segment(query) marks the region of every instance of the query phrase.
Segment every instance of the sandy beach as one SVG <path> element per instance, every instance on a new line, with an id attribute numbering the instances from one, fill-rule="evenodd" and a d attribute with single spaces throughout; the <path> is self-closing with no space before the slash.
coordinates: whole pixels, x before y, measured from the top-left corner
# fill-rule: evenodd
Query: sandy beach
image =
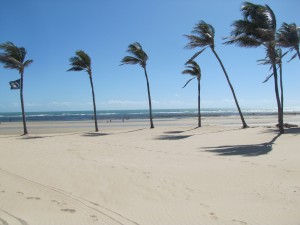
<path id="1" fill-rule="evenodd" d="M 275 125 L 277 116 L 255 116 L 246 118 L 250 128 L 242 130 L 238 116 L 230 117 L 209 117 L 203 119 L 203 128 L 194 129 L 197 122 L 194 118 L 187 119 L 154 121 L 157 128 L 149 129 L 148 121 L 129 121 L 125 123 L 115 121 L 111 123 L 101 122 L 99 133 L 93 132 L 93 122 L 51 122 L 28 123 L 30 135 L 21 136 L 22 123 L 0 123 L 0 224 L 8 225 L 106 224 L 141 225 L 261 225 L 300 225 L 300 128 L 287 128 L 285 134 L 279 135 Z M 300 125 L 300 115 L 287 115 L 284 122 Z"/>

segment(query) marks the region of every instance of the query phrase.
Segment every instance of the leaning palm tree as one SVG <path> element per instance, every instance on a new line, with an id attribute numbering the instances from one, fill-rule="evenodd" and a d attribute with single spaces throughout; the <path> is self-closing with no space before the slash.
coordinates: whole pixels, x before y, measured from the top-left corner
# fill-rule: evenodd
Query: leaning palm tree
<path id="1" fill-rule="evenodd" d="M 146 54 L 142 48 L 142 46 L 137 42 L 134 43 L 129 45 L 127 51 L 127 52 L 131 54 L 131 56 L 125 56 L 121 61 L 122 64 L 120 65 L 128 64 L 133 65 L 138 64 L 143 68 L 147 84 L 148 98 L 149 105 L 150 123 L 150 128 L 154 128 L 153 121 L 152 112 L 152 108 L 150 91 L 150 87 L 147 73 L 146 66 L 148 58 L 147 54 Z"/>
<path id="2" fill-rule="evenodd" d="M 76 51 L 76 56 L 72 57 L 69 59 L 71 68 L 68 70 L 66 71 L 81 71 L 83 70 L 87 72 L 89 76 L 92 91 L 93 103 L 94 115 L 95 131 L 98 132 L 98 128 L 96 110 L 96 106 L 95 99 L 94 88 L 93 84 L 92 75 L 91 60 L 89 56 L 84 51 L 80 50 L 78 51 Z"/>
<path id="3" fill-rule="evenodd" d="M 19 71 L 20 77 L 20 95 L 21 103 L 22 117 L 23 123 L 24 135 L 28 134 L 28 132 L 26 124 L 26 119 L 24 105 L 23 91 L 24 69 L 28 66 L 34 61 L 32 60 L 25 60 L 26 53 L 27 53 L 25 48 L 23 47 L 19 47 L 15 46 L 12 42 L 7 42 L 5 43 L 0 45 L 0 49 L 4 51 L 3 53 L 0 53 L 0 61 L 4 66 L 4 68 L 13 69 L 15 69 Z"/>
<path id="4" fill-rule="evenodd" d="M 204 21 L 200 21 L 194 28 L 192 32 L 195 35 L 185 35 L 189 40 L 190 41 L 186 46 L 185 48 L 189 49 L 193 49 L 197 47 L 201 47 L 203 49 L 198 52 L 194 54 L 194 55 L 188 62 L 193 60 L 199 55 L 208 47 L 210 47 L 210 48 L 220 64 L 225 76 L 232 93 L 234 100 L 240 116 L 243 125 L 243 129 L 248 127 L 245 121 L 241 110 L 236 97 L 235 92 L 231 83 L 229 77 L 225 68 L 220 58 L 215 50 L 215 46 L 214 39 L 215 31 L 212 25 L 208 24 Z"/>
<path id="5" fill-rule="evenodd" d="M 278 66 L 277 71 L 279 68 L 279 73 L 280 89 L 281 97 L 280 95 L 281 107 L 281 112 L 283 116 L 284 103 L 283 80 L 283 75 L 282 59 L 287 53 L 286 51 L 283 55 L 281 48 L 277 47 L 276 46 L 275 52 L 276 50 L 276 63 Z M 272 70 L 272 60 L 269 59 L 273 57 L 271 57 L 269 56 L 270 52 L 267 51 L 266 53 L 266 57 L 264 59 L 258 60 L 259 64 L 262 65 L 271 65 L 270 70 Z M 273 72 L 268 76 L 267 76 L 263 83 L 266 83 L 273 75 L 274 77 L 274 72 Z M 282 120 L 283 122 L 283 117 Z"/>
<path id="6" fill-rule="evenodd" d="M 277 44 L 282 47 L 286 48 L 290 48 L 290 51 L 294 51 L 293 50 L 296 52 L 292 57 L 289 61 L 293 60 L 298 54 L 299 61 L 300 59 L 299 45 L 300 43 L 300 27 L 296 27 L 298 26 L 294 23 L 289 24 L 285 23 L 284 22 L 276 35 L 277 40 Z"/>
<path id="7" fill-rule="evenodd" d="M 182 70 L 182 74 L 188 74 L 194 77 L 190 79 L 189 79 L 183 87 L 184 88 L 186 87 L 189 82 L 196 78 L 197 78 L 198 82 L 198 127 L 201 127 L 201 118 L 200 101 L 200 89 L 201 71 L 200 66 L 194 61 L 188 61 L 190 62 L 186 63 L 186 68 L 183 72 Z"/>
<path id="8" fill-rule="evenodd" d="M 241 47 L 255 48 L 261 46 L 263 46 L 266 50 L 266 56 L 271 64 L 273 72 L 276 99 L 277 103 L 278 113 L 278 119 L 279 129 L 280 133 L 284 133 L 283 122 L 283 118 L 282 107 L 279 95 L 278 84 L 278 76 L 276 66 L 277 62 L 276 43 L 276 20 L 275 15 L 271 8 L 267 5 L 257 5 L 249 2 L 245 2 L 242 6 L 241 10 L 244 17 L 242 20 L 237 20 L 232 24 L 233 28 L 231 35 L 225 43 L 226 44 L 235 44 Z"/>

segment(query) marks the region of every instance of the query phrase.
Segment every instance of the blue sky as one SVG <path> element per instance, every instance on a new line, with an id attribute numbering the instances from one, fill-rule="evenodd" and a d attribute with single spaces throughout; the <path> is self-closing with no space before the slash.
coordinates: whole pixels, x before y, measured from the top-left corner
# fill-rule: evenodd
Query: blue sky
<path id="1" fill-rule="evenodd" d="M 0 15 L 0 43 L 10 41 L 27 49 L 27 59 L 33 59 L 34 63 L 25 70 L 24 93 L 26 111 L 87 110 L 92 110 L 92 98 L 88 75 L 83 72 L 65 72 L 69 67 L 68 59 L 75 54 L 75 51 L 81 49 L 88 53 L 92 59 L 93 77 L 98 110 L 117 109 L 144 109 L 148 108 L 145 78 L 141 67 L 128 65 L 119 66 L 121 60 L 126 54 L 127 45 L 136 41 L 140 42 L 149 57 L 147 66 L 154 109 L 169 108 L 197 108 L 197 81 L 190 83 L 185 89 L 181 88 L 190 77 L 181 74 L 186 60 L 194 54 L 197 50 L 184 50 L 187 40 L 183 35 L 189 34 L 198 21 L 203 20 L 213 25 L 216 32 L 215 36 L 216 48 L 227 70 L 242 108 L 276 108 L 273 79 L 265 84 L 261 83 L 269 73 L 269 67 L 257 65 L 256 60 L 264 58 L 264 49 L 248 49 L 222 45 L 222 38 L 229 35 L 232 21 L 242 18 L 240 8 L 243 1 L 237 0 L 224 1 L 220 0 L 203 1 L 199 0 L 153 0 L 149 1 L 127 0 L 114 0 L 108 1 L 90 0 L 86 1 L 78 0 L 12 0 L 1 2 Z M 233 98 L 219 64 L 208 48 L 197 60 L 202 69 L 201 94 L 203 107 L 234 107 Z M 299 110 L 300 61 L 297 59 L 289 63 L 284 63 L 285 106 L 289 109 Z M 20 111 L 19 91 L 9 89 L 8 82 L 20 78 L 17 71 L 4 69 L 1 65 L 0 72 L 0 112 L 11 112 Z M 278 27 L 284 22 L 300 24 L 300 0 L 275 1 L 271 0 L 256 0 L 252 3 L 268 4 L 276 14 Z"/>

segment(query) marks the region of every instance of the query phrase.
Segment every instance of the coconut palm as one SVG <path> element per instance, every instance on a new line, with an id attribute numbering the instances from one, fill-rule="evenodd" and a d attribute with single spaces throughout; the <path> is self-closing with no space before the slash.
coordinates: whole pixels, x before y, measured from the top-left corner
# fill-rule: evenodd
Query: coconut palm
<path id="1" fill-rule="evenodd" d="M 0 49 L 4 51 L 3 53 L 0 53 L 0 61 L 4 66 L 4 68 L 13 69 L 19 70 L 18 71 L 20 75 L 20 95 L 21 103 L 22 117 L 23 123 L 24 135 L 28 134 L 24 105 L 23 90 L 24 84 L 23 86 L 24 76 L 24 69 L 30 65 L 33 61 L 34 60 L 25 60 L 26 54 L 27 53 L 25 48 L 23 47 L 19 47 L 15 46 L 12 42 L 7 42 L 0 45 Z"/>
<path id="2" fill-rule="evenodd" d="M 182 74 L 188 74 L 194 77 L 190 79 L 186 82 L 186 83 L 183 88 L 186 87 L 189 82 L 196 78 L 197 78 L 198 84 L 198 127 L 201 127 L 201 118 L 200 101 L 200 87 L 201 73 L 201 69 L 199 65 L 194 61 L 193 60 L 186 63 L 186 68 L 183 72 L 182 70 Z"/>
<path id="3" fill-rule="evenodd" d="M 192 32 L 195 35 L 185 35 L 189 40 L 190 42 L 184 47 L 188 49 L 193 49 L 198 47 L 203 48 L 198 52 L 194 54 L 194 55 L 188 62 L 193 60 L 199 55 L 208 47 L 210 48 L 220 64 L 225 76 L 232 93 L 234 100 L 240 116 L 243 125 L 243 129 L 248 127 L 245 121 L 241 110 L 236 97 L 235 92 L 231 83 L 229 77 L 225 68 L 219 56 L 215 50 L 215 44 L 214 39 L 215 31 L 212 25 L 208 24 L 203 21 L 199 21 L 201 22 L 197 23 Z"/>
<path id="4" fill-rule="evenodd" d="M 288 23 L 283 23 L 276 35 L 278 45 L 285 48 L 290 48 L 290 51 L 294 51 L 293 50 L 296 52 L 292 57 L 290 60 L 292 60 L 298 55 L 299 61 L 300 59 L 299 45 L 300 43 L 300 27 L 297 27 L 295 23 L 287 24 Z"/>
<path id="5" fill-rule="evenodd" d="M 280 90 L 281 94 L 280 98 L 281 104 L 281 112 L 283 116 L 284 101 L 283 86 L 283 76 L 282 74 L 283 70 L 282 63 L 282 59 L 287 53 L 286 51 L 283 55 L 281 48 L 277 47 L 276 48 L 276 63 L 278 66 L 279 72 Z M 269 59 L 272 57 L 268 56 L 268 51 L 265 58 L 261 60 L 258 60 L 259 64 L 264 65 L 271 65 L 270 70 L 272 70 L 272 61 Z M 266 83 L 273 75 L 274 77 L 274 73 L 272 73 L 268 76 L 267 76 L 263 83 Z"/>
<path id="6" fill-rule="evenodd" d="M 151 97 L 150 92 L 150 87 L 147 72 L 146 68 L 148 57 L 147 55 L 142 48 L 142 46 L 137 42 L 134 43 L 129 45 L 127 51 L 130 55 L 131 56 L 125 56 L 121 61 L 122 64 L 120 65 L 128 64 L 133 65 L 138 64 L 143 68 L 146 80 L 147 85 L 148 97 L 149 106 L 150 122 L 150 128 L 154 128 L 153 122 L 152 111 Z"/>
<path id="7" fill-rule="evenodd" d="M 77 51 L 76 52 L 76 56 L 72 57 L 69 59 L 71 68 L 68 70 L 66 71 L 85 71 L 88 73 L 90 81 L 90 83 L 92 91 L 93 103 L 94 115 L 95 131 L 98 132 L 98 128 L 96 111 L 96 107 L 94 89 L 92 75 L 91 60 L 87 53 L 81 50 Z"/>
<path id="8" fill-rule="evenodd" d="M 225 43 L 226 44 L 235 44 L 238 46 L 243 47 L 254 48 L 262 46 L 266 49 L 266 56 L 271 64 L 273 72 L 276 99 L 277 103 L 278 113 L 278 119 L 279 129 L 280 133 L 284 133 L 283 122 L 283 118 L 282 107 L 279 95 L 278 84 L 278 76 L 276 66 L 277 62 L 276 39 L 275 41 L 276 33 L 276 18 L 274 13 L 271 8 L 267 5 L 257 5 L 249 2 L 245 2 L 242 6 L 241 10 L 244 17 L 242 20 L 237 20 L 232 24 L 233 30 L 231 31 L 231 35 Z"/>

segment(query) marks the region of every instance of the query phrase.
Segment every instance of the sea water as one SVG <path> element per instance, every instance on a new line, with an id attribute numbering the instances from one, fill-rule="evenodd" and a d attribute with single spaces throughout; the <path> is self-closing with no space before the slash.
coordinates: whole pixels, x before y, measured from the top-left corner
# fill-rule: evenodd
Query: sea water
<path id="1" fill-rule="evenodd" d="M 50 112 L 26 112 L 26 121 L 75 121 L 92 120 L 94 116 L 93 111 L 54 111 Z M 97 120 L 119 120 L 140 119 L 144 119 L 149 118 L 149 110 L 145 109 L 140 110 L 101 110 L 97 111 Z M 171 119 L 192 117 L 196 117 L 198 113 L 197 109 L 153 109 L 153 117 L 157 119 Z M 223 116 L 238 115 L 238 111 L 236 109 L 226 108 L 205 108 L 201 110 L 202 116 Z M 15 122 L 22 121 L 22 115 L 20 112 L 2 113 L 0 111 L 0 122 Z M 273 109 L 248 109 L 243 111 L 243 115 L 270 115 L 278 113 Z M 295 111 L 291 110 L 290 111 L 286 111 L 286 113 L 300 113 Z"/>

